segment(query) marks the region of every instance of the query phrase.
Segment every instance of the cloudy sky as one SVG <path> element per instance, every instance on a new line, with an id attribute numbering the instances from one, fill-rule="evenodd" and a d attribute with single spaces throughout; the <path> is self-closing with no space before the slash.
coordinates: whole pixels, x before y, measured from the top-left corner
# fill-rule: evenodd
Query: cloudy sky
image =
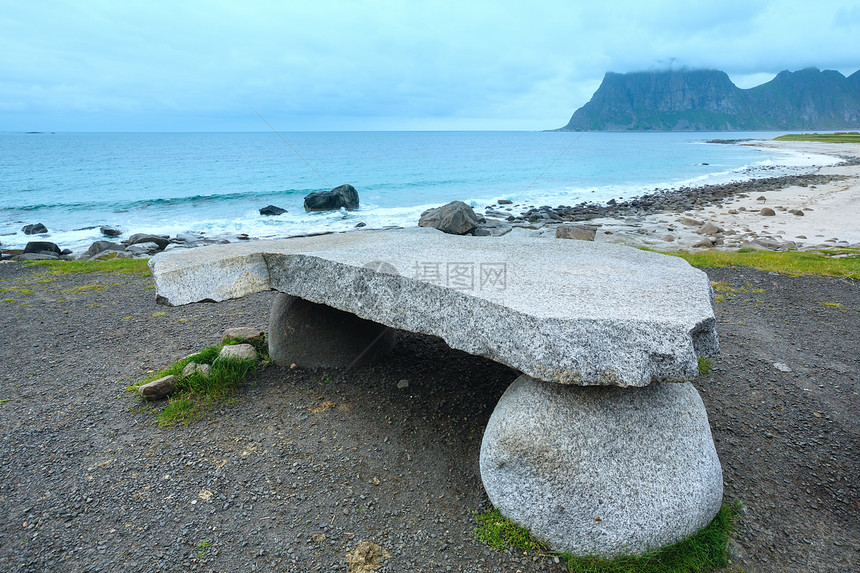
<path id="1" fill-rule="evenodd" d="M 258 0 L 0 0 L 0 131 L 258 131 L 268 129 L 254 110 L 281 131 L 322 130 L 548 129 L 564 125 L 574 110 L 589 100 L 606 71 L 622 72 L 686 67 L 723 69 L 744 89 L 768 81 L 780 70 L 815 66 L 850 74 L 860 67 L 860 0 L 708 0 L 553 1 L 535 0 L 386 0 Z"/>

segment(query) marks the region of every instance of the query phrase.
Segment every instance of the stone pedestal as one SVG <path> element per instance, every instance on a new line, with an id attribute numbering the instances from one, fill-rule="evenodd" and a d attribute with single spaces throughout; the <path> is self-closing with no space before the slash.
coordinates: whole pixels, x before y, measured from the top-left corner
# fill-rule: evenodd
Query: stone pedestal
<path id="1" fill-rule="evenodd" d="M 395 342 L 395 330 L 326 305 L 313 303 L 297 297 L 280 293 L 275 299 L 269 317 L 269 350 L 271 358 L 276 364 L 289 367 L 292 363 L 305 368 L 328 367 L 344 368 L 371 362 L 391 352 Z"/>
<path id="2" fill-rule="evenodd" d="M 634 555 L 679 541 L 706 527 L 720 509 L 723 491 L 722 474 L 702 401 L 691 383 L 655 383 L 639 388 L 569 386 L 538 381 L 522 375 L 509 387 L 491 415 L 482 443 L 480 462 L 482 479 L 491 502 L 504 515 L 523 526 L 554 549 L 578 555 Z"/>

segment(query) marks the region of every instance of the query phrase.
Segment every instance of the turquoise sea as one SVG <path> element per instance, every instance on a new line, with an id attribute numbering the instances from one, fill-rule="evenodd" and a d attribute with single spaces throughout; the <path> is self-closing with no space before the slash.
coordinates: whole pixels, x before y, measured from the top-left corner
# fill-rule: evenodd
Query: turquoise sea
<path id="1" fill-rule="evenodd" d="M 233 238 L 241 232 L 260 238 L 282 237 L 312 232 L 350 229 L 362 221 L 370 227 L 415 225 L 422 210 L 454 200 L 464 200 L 481 209 L 503 197 L 524 205 L 567 205 L 636 196 L 654 189 L 738 180 L 763 175 L 804 172 L 814 165 L 833 163 L 832 159 L 736 145 L 706 144 L 712 138 L 772 138 L 777 134 L 735 133 L 402 132 L 331 132 L 287 133 L 0 133 L 0 243 L 6 248 L 21 248 L 31 239 L 20 231 L 23 224 L 44 223 L 50 231 L 48 240 L 78 252 L 100 237 L 98 225 L 117 225 L 127 233 L 144 232 L 173 235 L 186 232 Z M 305 213 L 302 206 L 305 194 L 330 189 L 345 182 L 354 185 L 360 194 L 361 209 L 347 213 Z M 272 203 L 289 211 L 278 217 L 260 216 L 257 210 Z"/>

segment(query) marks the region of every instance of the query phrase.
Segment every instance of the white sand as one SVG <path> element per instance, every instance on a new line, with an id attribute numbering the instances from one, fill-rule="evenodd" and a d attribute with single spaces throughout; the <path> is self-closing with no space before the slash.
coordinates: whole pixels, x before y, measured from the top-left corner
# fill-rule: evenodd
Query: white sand
<path id="1" fill-rule="evenodd" d="M 721 207 L 713 206 L 680 214 L 668 213 L 645 217 L 638 221 L 610 219 L 599 219 L 592 222 L 602 225 L 596 240 L 651 247 L 660 250 L 690 249 L 705 237 L 697 232 L 698 226 L 685 224 L 680 221 L 685 218 L 711 223 L 724 229 L 724 243 L 716 248 L 739 248 L 757 237 L 796 242 L 798 248 L 853 246 L 860 246 L 860 166 L 828 166 L 818 168 L 817 173 L 845 175 L 849 178 L 824 185 L 804 187 L 792 186 L 769 192 L 751 192 L 747 198 L 731 197 Z M 847 156 L 860 157 L 860 144 L 832 144 L 826 143 L 761 141 L 753 145 L 764 147 L 774 147 L 816 155 Z M 763 216 L 759 213 L 765 206 L 775 210 L 776 216 Z M 805 214 L 800 217 L 790 212 L 801 210 Z M 662 239 L 669 236 L 674 238 L 671 242 Z"/>

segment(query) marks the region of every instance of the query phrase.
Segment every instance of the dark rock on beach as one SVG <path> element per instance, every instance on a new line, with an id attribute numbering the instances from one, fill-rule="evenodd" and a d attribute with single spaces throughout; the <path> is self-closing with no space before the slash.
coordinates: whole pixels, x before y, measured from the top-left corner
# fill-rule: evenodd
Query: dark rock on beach
<path id="1" fill-rule="evenodd" d="M 58 256 L 62 254 L 62 251 L 59 246 L 54 243 L 45 241 L 32 241 L 27 243 L 24 250 L 24 254 L 32 253 L 33 254 L 52 254 Z"/>
<path id="2" fill-rule="evenodd" d="M 101 226 L 99 229 L 102 234 L 106 236 L 113 237 L 119 236 L 123 233 L 119 228 L 111 226 Z"/>
<path id="3" fill-rule="evenodd" d="M 156 243 L 161 251 L 170 243 L 168 236 L 139 233 L 131 236 L 125 243 L 129 246 L 141 243 Z"/>
<path id="4" fill-rule="evenodd" d="M 84 255 L 84 257 L 93 257 L 105 251 L 120 251 L 125 249 L 125 245 L 105 240 L 100 240 L 93 242 Z"/>
<path id="5" fill-rule="evenodd" d="M 304 198 L 304 207 L 306 211 L 323 211 L 338 210 L 341 208 L 348 210 L 356 210 L 359 206 L 359 195 L 355 188 L 351 185 L 345 184 L 326 192 L 317 192 L 311 193 Z"/>
<path id="6" fill-rule="evenodd" d="M 427 210 L 420 217 L 418 224 L 421 227 L 432 227 L 449 234 L 462 235 L 468 233 L 477 227 L 479 223 L 479 219 L 470 206 L 462 201 L 453 201 L 443 206 Z"/>
<path id="7" fill-rule="evenodd" d="M 260 209 L 259 210 L 260 215 L 269 216 L 276 216 L 289 212 L 285 209 L 281 208 L 274 205 L 269 205 L 265 207 Z"/>
<path id="8" fill-rule="evenodd" d="M 25 225 L 21 230 L 25 235 L 40 234 L 47 233 L 48 231 L 47 227 L 43 223 L 33 224 Z"/>

